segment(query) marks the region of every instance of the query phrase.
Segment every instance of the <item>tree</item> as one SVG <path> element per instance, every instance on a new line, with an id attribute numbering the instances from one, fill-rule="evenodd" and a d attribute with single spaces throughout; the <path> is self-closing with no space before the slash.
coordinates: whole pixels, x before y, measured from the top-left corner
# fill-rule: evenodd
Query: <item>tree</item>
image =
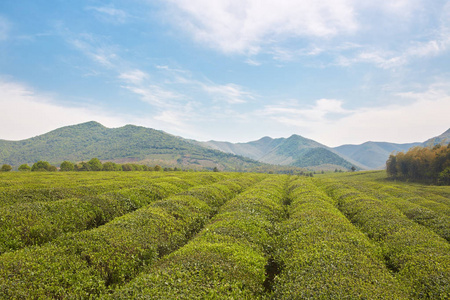
<path id="1" fill-rule="evenodd" d="M 158 165 L 155 165 L 154 170 L 155 171 L 161 171 L 162 169 L 162 167 Z"/>
<path id="2" fill-rule="evenodd" d="M 80 162 L 79 164 L 75 165 L 74 169 L 76 170 L 74 171 L 90 171 L 90 165 L 88 163 L 84 162 Z"/>
<path id="3" fill-rule="evenodd" d="M 8 172 L 12 170 L 12 166 L 7 164 L 3 164 L 1 168 L 1 172 Z"/>
<path id="4" fill-rule="evenodd" d="M 39 161 L 35 163 L 34 163 L 31 169 L 31 171 L 50 171 L 51 167 L 50 163 L 46 161 Z"/>
<path id="5" fill-rule="evenodd" d="M 61 163 L 60 167 L 60 171 L 73 171 L 74 169 L 74 164 L 68 161 L 65 161 Z"/>
<path id="6" fill-rule="evenodd" d="M 98 158 L 92 158 L 88 163 L 91 171 L 101 171 L 103 167 L 102 163 L 101 162 Z"/>
<path id="7" fill-rule="evenodd" d="M 18 170 L 24 172 L 30 171 L 31 169 L 31 167 L 27 164 L 23 164 L 19 166 Z"/>
<path id="8" fill-rule="evenodd" d="M 113 171 L 117 170 L 117 165 L 115 163 L 111 162 L 105 162 L 103 165 L 103 169 L 101 170 L 106 171 Z"/>
<path id="9" fill-rule="evenodd" d="M 440 173 L 439 174 L 438 179 L 438 183 L 442 185 L 450 185 L 450 167 L 448 167 Z"/>
<path id="10" fill-rule="evenodd" d="M 216 165 L 213 169 L 213 172 L 219 172 L 219 170 Z"/>
<path id="11" fill-rule="evenodd" d="M 386 170 L 389 176 L 396 177 L 397 175 L 397 159 L 395 155 L 391 154 L 389 157 L 389 158 L 386 163 Z"/>
<path id="12" fill-rule="evenodd" d="M 123 164 L 122 166 L 122 170 L 125 171 L 133 171 L 133 168 L 131 164 Z"/>

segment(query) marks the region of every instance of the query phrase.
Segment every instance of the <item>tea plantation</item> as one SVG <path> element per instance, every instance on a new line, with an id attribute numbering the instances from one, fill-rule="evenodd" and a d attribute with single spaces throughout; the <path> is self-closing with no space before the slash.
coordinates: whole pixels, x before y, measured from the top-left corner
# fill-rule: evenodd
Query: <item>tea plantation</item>
<path id="1" fill-rule="evenodd" d="M 421 185 L 387 180 L 385 172 L 363 172 L 323 175 L 315 177 L 245 173 L 195 172 L 76 172 L 26 173 L 0 173 L 0 299 L 450 299 L 450 187 Z"/>

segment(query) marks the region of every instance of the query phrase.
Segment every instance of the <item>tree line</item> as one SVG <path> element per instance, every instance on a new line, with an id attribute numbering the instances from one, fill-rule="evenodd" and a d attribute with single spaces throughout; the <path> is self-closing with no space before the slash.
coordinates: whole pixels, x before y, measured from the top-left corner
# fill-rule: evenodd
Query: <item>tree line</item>
<path id="1" fill-rule="evenodd" d="M 393 178 L 406 179 L 434 182 L 435 183 L 445 185 L 450 185 L 450 143 L 446 146 L 437 145 L 433 147 L 415 147 L 407 151 L 406 153 L 402 152 L 395 154 L 391 154 L 386 163 L 387 175 Z"/>
<path id="2" fill-rule="evenodd" d="M 129 171 L 180 171 L 182 170 L 176 167 L 174 168 L 162 168 L 160 165 L 150 166 L 145 165 L 128 163 L 124 164 L 119 164 L 112 162 L 107 162 L 103 163 L 97 158 L 93 158 L 86 162 L 75 163 L 68 161 L 62 162 L 59 168 L 59 171 Z M 30 167 L 28 164 L 23 164 L 18 167 L 18 171 L 45 172 L 54 172 L 58 171 L 58 168 L 46 161 L 39 161 L 35 163 Z M 8 172 L 12 170 L 12 166 L 7 164 L 3 164 L 0 171 L 4 172 Z M 213 171 L 218 171 L 217 167 Z"/>

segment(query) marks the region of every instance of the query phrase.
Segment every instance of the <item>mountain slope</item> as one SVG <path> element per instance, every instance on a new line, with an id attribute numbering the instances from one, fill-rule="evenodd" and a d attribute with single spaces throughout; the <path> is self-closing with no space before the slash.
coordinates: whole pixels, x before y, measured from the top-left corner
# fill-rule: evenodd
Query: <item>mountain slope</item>
<path id="1" fill-rule="evenodd" d="M 327 169 L 334 168 L 351 168 L 354 164 L 334 153 L 333 150 L 315 141 L 297 135 L 293 135 L 288 138 L 281 138 L 273 139 L 269 137 L 264 137 L 256 141 L 245 143 L 234 143 L 212 141 L 200 143 L 201 145 L 229 153 L 250 157 L 253 159 L 271 164 L 297 166 L 298 167 L 315 167 L 326 166 Z"/>
<path id="2" fill-rule="evenodd" d="M 77 125 L 64 127 L 36 137 L 20 141 L 8 141 L 0 140 L 0 162 L 15 165 L 26 163 L 30 164 L 42 159 L 57 164 L 65 160 L 77 162 L 89 160 L 94 157 L 104 160 L 120 162 L 132 161 L 164 163 L 170 165 L 175 165 L 211 167 L 217 166 L 223 169 L 232 170 L 239 168 L 254 167 L 261 164 L 254 160 L 198 146 L 166 133 L 152 129 L 130 125 L 118 128 L 107 128 L 97 122 L 90 122 Z"/>
<path id="3" fill-rule="evenodd" d="M 450 143 L 450 129 L 447 130 L 447 131 L 440 135 L 436 137 L 432 138 L 428 140 L 423 143 L 423 146 L 433 146 L 439 144 L 444 145 L 448 145 L 446 144 Z"/>
<path id="4" fill-rule="evenodd" d="M 360 145 L 343 145 L 338 147 L 332 148 L 340 154 L 350 158 L 372 169 L 377 169 L 384 168 L 386 161 L 391 153 L 394 152 L 406 151 L 410 148 L 421 144 L 419 143 L 399 144 L 383 142 L 367 142 Z"/>
<path id="5" fill-rule="evenodd" d="M 332 148 L 341 155 L 349 158 L 372 169 L 383 169 L 390 154 L 394 152 L 403 152 L 407 151 L 411 148 L 417 146 L 427 147 L 439 144 L 445 145 L 450 143 L 450 129 L 440 135 L 432 138 L 422 143 L 410 143 L 400 144 L 384 142 L 368 142 L 358 145 L 344 145 Z"/>

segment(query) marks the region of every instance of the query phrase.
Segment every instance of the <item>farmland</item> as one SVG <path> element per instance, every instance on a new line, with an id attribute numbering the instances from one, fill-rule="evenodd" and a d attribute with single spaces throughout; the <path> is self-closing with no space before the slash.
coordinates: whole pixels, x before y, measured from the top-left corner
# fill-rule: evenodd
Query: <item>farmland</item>
<path id="1" fill-rule="evenodd" d="M 85 298 L 118 299 L 205 299 L 449 299 L 450 292 L 450 187 L 420 185 L 386 180 L 385 172 L 361 172 L 325 175 L 313 177 L 243 173 L 199 172 L 74 172 L 24 173 L 14 172 L 0 175 L 0 299 L 81 299 Z"/>

